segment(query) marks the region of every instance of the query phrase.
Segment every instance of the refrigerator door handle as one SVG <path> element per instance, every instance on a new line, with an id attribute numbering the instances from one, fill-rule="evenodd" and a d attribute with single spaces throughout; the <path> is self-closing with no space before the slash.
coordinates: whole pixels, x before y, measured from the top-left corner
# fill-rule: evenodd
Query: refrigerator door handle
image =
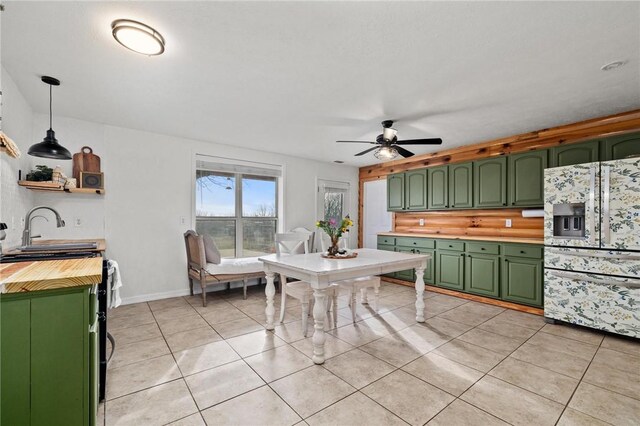
<path id="1" fill-rule="evenodd" d="M 595 223 L 596 219 L 595 212 L 595 197 L 596 175 L 596 171 L 595 166 L 592 165 L 590 168 L 590 179 L 589 202 L 589 206 L 590 218 L 588 219 L 589 223 L 589 244 L 595 245 L 596 241 L 595 237 Z"/>
<path id="2" fill-rule="evenodd" d="M 585 281 L 590 282 L 597 284 L 610 285 L 616 285 L 625 287 L 636 288 L 640 288 L 640 280 L 632 280 L 630 279 L 626 281 L 618 280 L 611 277 L 606 277 L 606 279 L 598 279 L 588 275 L 572 272 L 564 272 L 560 271 L 550 270 L 551 275 L 562 278 L 573 280 Z"/>
<path id="3" fill-rule="evenodd" d="M 606 165 L 602 165 L 603 175 L 603 217 L 602 221 L 603 243 L 608 244 L 610 243 L 610 166 Z"/>
<path id="4" fill-rule="evenodd" d="M 599 252 L 578 251 L 580 250 L 572 251 L 565 251 L 557 249 L 547 249 L 547 253 L 548 252 L 552 254 L 557 254 L 569 256 L 592 257 L 595 258 L 606 258 L 620 260 L 640 260 L 640 254 L 632 253 L 615 253 Z"/>

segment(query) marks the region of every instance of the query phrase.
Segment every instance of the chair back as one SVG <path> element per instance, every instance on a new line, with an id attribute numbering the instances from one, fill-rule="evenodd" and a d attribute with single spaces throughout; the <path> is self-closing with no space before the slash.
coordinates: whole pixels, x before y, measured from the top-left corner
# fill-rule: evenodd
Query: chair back
<path id="1" fill-rule="evenodd" d="M 309 238 L 308 236 L 300 233 L 278 233 L 276 236 L 276 251 L 277 255 L 286 254 L 300 254 L 301 249 L 303 254 L 309 253 L 309 244 L 308 246 Z"/>
<path id="2" fill-rule="evenodd" d="M 322 252 L 326 252 L 331 244 L 330 237 L 324 232 L 319 232 L 319 236 L 320 244 Z M 348 247 L 348 240 L 344 235 L 339 239 L 338 243 L 338 247 L 341 249 L 347 249 Z"/>
<path id="3" fill-rule="evenodd" d="M 188 269 L 193 269 L 199 273 L 201 269 L 206 268 L 206 262 L 204 246 L 203 237 L 198 235 L 194 230 L 188 230 L 184 235 L 187 257 L 187 263 Z"/>
<path id="4" fill-rule="evenodd" d="M 294 233 L 299 233 L 308 236 L 308 240 L 309 252 L 314 252 L 315 232 L 303 227 L 296 227 L 289 232 Z M 301 249 L 299 253 L 303 253 Z"/>

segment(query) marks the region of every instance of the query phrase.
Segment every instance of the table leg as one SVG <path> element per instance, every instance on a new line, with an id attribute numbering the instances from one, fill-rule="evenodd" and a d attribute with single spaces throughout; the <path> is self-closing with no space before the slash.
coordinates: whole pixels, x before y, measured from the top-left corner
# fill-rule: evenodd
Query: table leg
<path id="1" fill-rule="evenodd" d="M 326 289 L 314 289 L 314 294 L 315 302 L 313 310 L 314 320 L 314 328 L 315 330 L 312 338 L 313 346 L 313 355 L 312 359 L 315 364 L 323 364 L 325 360 L 324 353 L 324 346 L 326 338 L 324 328 L 324 324 L 326 317 Z"/>
<path id="2" fill-rule="evenodd" d="M 416 309 L 416 321 L 421 323 L 425 321 L 424 314 L 425 304 L 423 299 L 424 295 L 425 285 L 423 276 L 425 267 L 419 267 L 415 268 L 416 280 L 415 284 L 416 294 L 416 301 L 415 305 Z"/>
<path id="3" fill-rule="evenodd" d="M 266 330 L 272 330 L 275 328 L 274 323 L 274 317 L 275 311 L 274 302 L 275 290 L 275 286 L 274 282 L 275 274 L 271 272 L 268 272 L 265 274 L 267 283 L 265 288 L 266 300 L 267 304 L 265 312 L 267 319 Z"/>

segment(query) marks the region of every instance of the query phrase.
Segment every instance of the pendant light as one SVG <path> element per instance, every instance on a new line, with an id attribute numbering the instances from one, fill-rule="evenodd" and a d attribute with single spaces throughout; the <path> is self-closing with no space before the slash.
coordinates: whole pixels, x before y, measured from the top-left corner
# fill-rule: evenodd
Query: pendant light
<path id="1" fill-rule="evenodd" d="M 55 137 L 55 133 L 52 127 L 52 86 L 60 86 L 60 80 L 47 76 L 42 76 L 41 78 L 42 82 L 49 85 L 50 93 L 50 100 L 49 104 L 50 114 L 50 127 L 47 131 L 46 135 L 42 142 L 33 145 L 28 149 L 28 154 L 33 156 L 46 158 L 68 160 L 73 158 L 68 150 L 58 143 L 58 141 Z"/>

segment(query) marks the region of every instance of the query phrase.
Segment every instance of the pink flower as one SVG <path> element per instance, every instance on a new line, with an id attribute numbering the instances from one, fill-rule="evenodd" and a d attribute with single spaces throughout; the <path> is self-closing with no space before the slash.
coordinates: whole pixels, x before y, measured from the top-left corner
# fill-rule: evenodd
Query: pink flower
<path id="1" fill-rule="evenodd" d="M 336 225 L 337 222 L 335 218 L 330 218 L 329 220 L 329 224 L 332 226 Z"/>

